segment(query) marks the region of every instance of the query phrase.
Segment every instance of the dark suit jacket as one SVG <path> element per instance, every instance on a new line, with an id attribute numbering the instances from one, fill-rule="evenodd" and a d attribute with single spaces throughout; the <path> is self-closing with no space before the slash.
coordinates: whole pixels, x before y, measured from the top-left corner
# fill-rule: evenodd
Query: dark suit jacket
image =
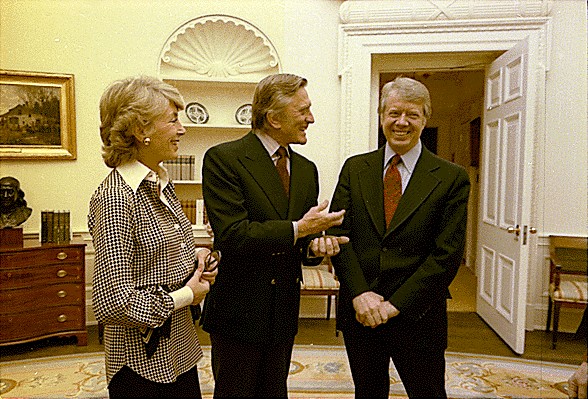
<path id="1" fill-rule="evenodd" d="M 406 338 L 441 343 L 446 341 L 445 300 L 449 296 L 448 287 L 456 274 L 462 258 L 465 244 L 467 206 L 470 184 L 466 171 L 459 166 L 437 157 L 424 147 L 409 183 L 401 199 L 389 228 L 385 226 L 383 198 L 383 169 L 384 147 L 372 152 L 351 157 L 344 163 L 332 201 L 331 211 L 347 209 L 343 225 L 329 232 L 339 235 L 347 235 L 350 239 L 350 244 L 342 246 L 340 254 L 332 259 L 337 274 L 341 282 L 339 306 L 337 313 L 338 328 L 343 331 L 356 318 L 351 299 L 362 293 L 373 289 L 400 310 L 400 315 L 387 322 L 394 325 L 396 334 L 403 332 Z M 417 325 L 423 326 L 422 331 L 414 330 Z"/>
<path id="2" fill-rule="evenodd" d="M 251 132 L 241 139 L 217 145 L 209 149 L 204 156 L 202 172 L 204 201 L 210 223 L 214 232 L 214 248 L 221 251 L 222 257 L 217 278 L 205 300 L 201 323 L 204 330 L 210 333 L 216 333 L 253 343 L 269 342 L 273 339 L 288 339 L 297 334 L 300 296 L 301 263 L 318 264 L 322 259 L 305 260 L 310 237 L 299 239 L 294 246 L 292 221 L 300 219 L 311 207 L 316 205 L 319 191 L 318 174 L 315 164 L 290 149 L 291 184 L 289 201 L 284 192 L 276 169 L 269 155 L 258 138 Z"/>

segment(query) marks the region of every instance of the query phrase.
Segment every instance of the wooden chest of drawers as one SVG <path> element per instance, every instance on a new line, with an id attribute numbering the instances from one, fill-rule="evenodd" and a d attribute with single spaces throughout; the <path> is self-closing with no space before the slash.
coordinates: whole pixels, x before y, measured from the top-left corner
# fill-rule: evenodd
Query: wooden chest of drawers
<path id="1" fill-rule="evenodd" d="M 87 334 L 85 320 L 85 244 L 37 244 L 18 248 L 1 248 L 0 253 L 0 345 L 16 344 L 56 336 L 76 336 L 78 346 L 87 345 Z"/>

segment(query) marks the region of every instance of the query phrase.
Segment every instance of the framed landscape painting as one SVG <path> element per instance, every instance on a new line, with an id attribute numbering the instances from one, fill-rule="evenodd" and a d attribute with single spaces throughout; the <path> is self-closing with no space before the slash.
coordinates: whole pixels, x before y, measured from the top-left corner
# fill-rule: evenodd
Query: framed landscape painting
<path id="1" fill-rule="evenodd" d="M 0 159 L 76 159 L 75 101 L 74 100 L 74 76 L 70 74 L 62 74 L 0 70 Z"/>

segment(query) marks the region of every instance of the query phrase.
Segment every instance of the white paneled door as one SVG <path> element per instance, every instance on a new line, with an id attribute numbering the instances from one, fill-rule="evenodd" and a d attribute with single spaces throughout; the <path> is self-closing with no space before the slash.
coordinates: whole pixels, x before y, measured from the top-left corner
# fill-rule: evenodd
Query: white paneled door
<path id="1" fill-rule="evenodd" d="M 531 208 L 533 142 L 534 138 L 533 115 L 535 90 L 532 56 L 529 52 L 527 38 L 495 60 L 486 70 L 486 85 L 481 173 L 481 200 L 479 208 L 477 264 L 479 268 L 477 300 L 477 312 L 516 353 L 522 354 L 524 350 L 527 279 L 529 264 L 529 250 L 528 239 Z"/>

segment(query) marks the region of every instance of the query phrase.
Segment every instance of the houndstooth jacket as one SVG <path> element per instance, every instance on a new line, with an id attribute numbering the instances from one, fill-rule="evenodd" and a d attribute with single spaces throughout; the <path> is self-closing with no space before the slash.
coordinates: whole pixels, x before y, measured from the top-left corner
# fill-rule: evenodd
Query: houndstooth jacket
<path id="1" fill-rule="evenodd" d="M 177 290 L 194 267 L 196 250 L 190 222 L 183 212 L 172 183 L 167 181 L 167 173 L 163 167 L 160 172 L 162 191 L 159 197 L 156 180 L 156 174 L 137 161 L 114 169 L 99 186 L 91 198 L 88 219 L 88 227 L 93 239 L 95 250 L 92 303 L 96 318 L 105 325 L 106 376 L 108 383 L 116 372 L 126 365 L 145 378 L 162 383 L 174 382 L 178 376 L 194 367 L 203 356 L 189 307 L 174 310 L 173 300 L 165 290 Z M 170 316 L 172 321 L 170 338 L 161 338 L 155 354 L 148 359 L 140 331 L 143 327 L 160 327 Z"/>

